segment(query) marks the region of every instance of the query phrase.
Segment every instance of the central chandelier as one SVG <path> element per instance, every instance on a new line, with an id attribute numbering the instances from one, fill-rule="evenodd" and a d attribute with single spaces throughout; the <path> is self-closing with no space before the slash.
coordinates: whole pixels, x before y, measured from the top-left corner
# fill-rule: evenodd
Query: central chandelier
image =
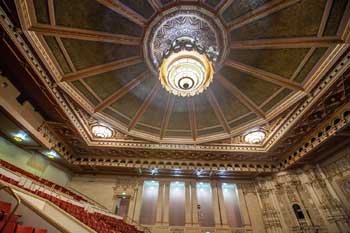
<path id="1" fill-rule="evenodd" d="M 159 78 L 163 87 L 169 92 L 178 96 L 193 96 L 203 92 L 209 86 L 213 79 L 214 70 L 212 62 L 216 61 L 218 53 L 211 47 L 207 49 L 203 48 L 198 42 L 188 37 L 182 37 L 174 41 L 169 49 L 166 50 L 163 54 L 163 59 L 159 71 Z"/>

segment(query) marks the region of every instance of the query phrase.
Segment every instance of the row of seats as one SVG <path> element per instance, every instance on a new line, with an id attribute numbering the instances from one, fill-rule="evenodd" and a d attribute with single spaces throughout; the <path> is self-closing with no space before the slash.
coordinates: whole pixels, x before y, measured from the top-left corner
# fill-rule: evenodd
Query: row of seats
<path id="1" fill-rule="evenodd" d="M 29 226 L 23 226 L 20 224 L 18 224 L 18 215 L 13 215 L 11 219 L 4 229 L 3 233 L 47 233 L 47 230 L 43 229 L 39 229 Z M 0 223 L 0 229 L 2 228 L 5 223 L 5 222 L 9 215 L 11 210 L 11 204 L 9 203 L 0 201 L 0 209 L 2 217 L 1 216 Z"/>
<path id="2" fill-rule="evenodd" d="M 34 190 L 23 186 L 17 181 L 13 179 L 2 174 L 0 174 L 0 179 L 6 182 L 21 188 L 36 195 L 48 200 L 62 209 L 82 222 L 96 231 L 100 233 L 141 233 L 136 227 L 126 223 L 124 221 L 108 215 L 97 212 L 89 211 L 85 208 L 77 205 L 69 201 L 63 200 L 60 198 L 49 194 L 38 189 Z"/>
<path id="3" fill-rule="evenodd" d="M 87 201 L 87 200 L 64 187 L 42 178 L 24 170 L 13 165 L 5 161 L 0 159 L 0 166 L 7 168 L 7 169 L 25 176 L 48 187 L 56 190 L 72 197 L 76 200 L 79 201 Z"/>

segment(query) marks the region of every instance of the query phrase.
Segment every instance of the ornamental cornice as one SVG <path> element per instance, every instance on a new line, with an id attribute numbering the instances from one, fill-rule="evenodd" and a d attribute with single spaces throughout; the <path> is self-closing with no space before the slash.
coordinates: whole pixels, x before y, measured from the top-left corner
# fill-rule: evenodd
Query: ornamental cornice
<path id="1" fill-rule="evenodd" d="M 306 140 L 302 143 L 295 149 L 294 149 L 292 153 L 289 153 L 289 157 L 283 161 L 284 157 L 280 163 L 280 167 L 282 170 L 286 169 L 293 164 L 323 143 L 329 138 L 335 135 L 338 131 L 342 129 L 350 123 L 350 104 L 348 103 L 344 105 L 335 113 L 319 128 L 309 135 Z M 346 57 L 347 61 L 350 61 L 350 53 Z"/>

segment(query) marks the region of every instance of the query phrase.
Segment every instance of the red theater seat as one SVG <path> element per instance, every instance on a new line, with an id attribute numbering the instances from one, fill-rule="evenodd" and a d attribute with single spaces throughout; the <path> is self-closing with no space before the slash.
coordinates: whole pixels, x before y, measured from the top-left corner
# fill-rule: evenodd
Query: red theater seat
<path id="1" fill-rule="evenodd" d="M 68 201 L 65 201 L 60 198 L 59 199 L 60 195 L 53 194 L 49 194 L 42 191 L 37 190 L 33 191 L 34 190 L 27 189 L 22 186 L 16 181 L 4 175 L 0 175 L 0 179 L 15 185 L 19 187 L 43 198 L 51 202 L 67 212 L 82 222 L 94 229 L 98 232 L 103 233 L 143 233 L 142 231 L 138 231 L 136 227 L 128 224 L 123 221 L 107 215 L 100 213 L 96 212 L 90 213 L 83 207 L 74 204 Z M 71 196 L 72 198 L 86 202 L 86 200 L 75 194 L 63 187 L 55 184 L 51 182 L 45 180 L 31 174 L 6 162 L 0 160 L 0 164 L 5 167 L 13 171 L 18 172 L 39 182 L 45 185 L 49 190 L 53 188 Z M 35 230 L 31 227 L 18 226 L 15 232 L 22 233 L 47 233 L 47 230 L 41 230 L 39 229 Z M 15 220 L 7 227 L 8 229 L 3 233 L 14 233 L 13 223 L 15 227 L 15 225 Z M 1 205 L 0 201 L 0 209 L 2 208 L 9 212 L 12 206 L 8 203 Z"/>
<path id="2" fill-rule="evenodd" d="M 11 204 L 10 203 L 2 202 L 0 200 L 0 210 L 4 211 L 5 213 L 9 213 L 11 210 Z"/>
<path id="3" fill-rule="evenodd" d="M 33 227 L 30 227 L 18 225 L 17 226 L 15 233 L 33 233 L 34 229 Z"/>
<path id="4" fill-rule="evenodd" d="M 9 223 L 8 224 L 4 230 L 3 233 L 13 233 L 15 232 L 16 224 L 11 222 Z M 3 222 L 0 222 L 0 223 L 1 228 L 4 223 L 4 220 Z"/>

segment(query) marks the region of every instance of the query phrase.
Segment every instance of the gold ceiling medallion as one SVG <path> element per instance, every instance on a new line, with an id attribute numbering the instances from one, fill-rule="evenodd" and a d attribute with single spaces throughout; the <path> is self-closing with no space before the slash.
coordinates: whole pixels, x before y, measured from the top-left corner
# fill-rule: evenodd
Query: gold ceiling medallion
<path id="1" fill-rule="evenodd" d="M 212 62 L 217 60 L 217 52 L 212 47 L 205 49 L 194 40 L 190 38 L 179 38 L 174 42 L 170 48 L 163 53 L 163 59 L 159 69 L 159 78 L 163 87 L 169 92 L 175 95 L 184 97 L 189 96 L 193 96 L 203 92 L 209 86 L 213 79 L 214 70 Z"/>

